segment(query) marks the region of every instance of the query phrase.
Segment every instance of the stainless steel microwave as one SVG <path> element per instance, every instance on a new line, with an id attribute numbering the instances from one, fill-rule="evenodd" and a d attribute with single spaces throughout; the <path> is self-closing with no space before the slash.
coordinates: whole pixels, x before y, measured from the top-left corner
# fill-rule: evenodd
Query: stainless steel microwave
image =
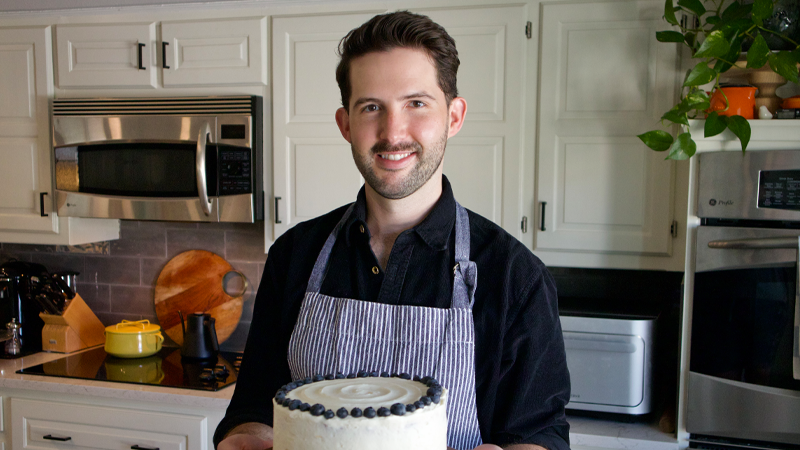
<path id="1" fill-rule="evenodd" d="M 61 216 L 145 220 L 211 222 L 252 222 L 263 218 L 262 159 L 263 125 L 263 102 L 260 96 L 229 96 L 231 97 L 60 99 L 53 101 L 52 117 L 56 212 Z"/>

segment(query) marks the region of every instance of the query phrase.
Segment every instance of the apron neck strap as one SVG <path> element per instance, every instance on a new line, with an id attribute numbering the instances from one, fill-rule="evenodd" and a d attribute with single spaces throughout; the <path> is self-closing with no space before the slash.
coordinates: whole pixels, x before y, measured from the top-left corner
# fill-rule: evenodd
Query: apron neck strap
<path id="1" fill-rule="evenodd" d="M 319 292 L 327 271 L 329 258 L 333 247 L 339 232 L 350 216 L 354 207 L 355 203 L 352 203 L 347 209 L 328 237 L 323 247 L 318 256 L 311 274 L 306 291 L 317 293 Z"/>

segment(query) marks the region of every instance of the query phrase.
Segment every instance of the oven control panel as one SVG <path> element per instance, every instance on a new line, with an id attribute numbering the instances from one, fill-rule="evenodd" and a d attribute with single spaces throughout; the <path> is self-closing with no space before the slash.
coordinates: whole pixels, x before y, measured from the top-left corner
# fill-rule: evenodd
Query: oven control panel
<path id="1" fill-rule="evenodd" d="M 762 170 L 759 174 L 758 207 L 761 208 L 800 210 L 800 170 Z"/>

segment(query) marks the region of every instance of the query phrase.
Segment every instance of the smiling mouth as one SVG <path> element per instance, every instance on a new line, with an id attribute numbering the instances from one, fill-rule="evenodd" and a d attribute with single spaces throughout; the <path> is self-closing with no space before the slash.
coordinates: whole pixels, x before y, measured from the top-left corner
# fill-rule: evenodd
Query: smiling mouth
<path id="1" fill-rule="evenodd" d="M 400 160 L 409 156 L 413 152 L 409 152 L 405 153 L 399 153 L 383 154 L 379 154 L 380 157 L 387 160 L 396 161 Z"/>

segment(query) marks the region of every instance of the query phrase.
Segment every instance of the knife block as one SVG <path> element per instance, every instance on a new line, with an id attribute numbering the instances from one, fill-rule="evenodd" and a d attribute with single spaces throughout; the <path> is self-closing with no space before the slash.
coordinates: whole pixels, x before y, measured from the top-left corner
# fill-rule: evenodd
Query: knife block
<path id="1" fill-rule="evenodd" d="M 42 332 L 42 350 L 49 352 L 69 353 L 105 343 L 104 326 L 80 296 L 76 294 L 74 298 L 69 301 L 62 315 L 55 315 L 40 313 L 39 315 L 45 323 Z"/>

